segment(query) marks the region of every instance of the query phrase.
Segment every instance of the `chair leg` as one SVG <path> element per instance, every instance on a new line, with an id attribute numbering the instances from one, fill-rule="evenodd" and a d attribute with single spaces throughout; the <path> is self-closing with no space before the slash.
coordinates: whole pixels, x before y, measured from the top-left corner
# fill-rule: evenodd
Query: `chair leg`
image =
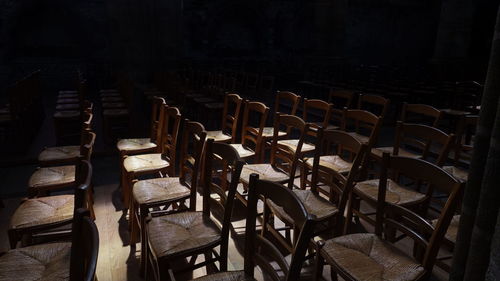
<path id="1" fill-rule="evenodd" d="M 140 213 L 139 215 L 140 219 L 141 241 L 141 251 L 140 270 L 141 274 L 146 275 L 147 268 L 147 261 L 148 257 L 147 255 L 148 251 L 147 236 L 146 229 L 145 220 L 148 214 L 148 208 L 144 207 L 140 207 Z"/>
<path id="2" fill-rule="evenodd" d="M 313 279 L 315 281 L 319 281 L 322 276 L 323 271 L 324 267 L 324 262 L 322 256 L 321 258 L 320 250 L 322 246 L 321 247 L 318 243 L 318 249 L 316 249 L 315 262 L 314 272 Z"/>
<path id="3" fill-rule="evenodd" d="M 136 201 L 132 199 L 130 200 L 129 211 L 129 219 L 130 239 L 130 245 L 135 245 L 140 239 L 139 233 L 138 216 L 138 211 L 137 204 L 133 201 Z M 133 197 L 132 195 L 131 198 Z"/>
<path id="4" fill-rule="evenodd" d="M 9 229 L 8 232 L 9 241 L 11 249 L 15 249 L 19 240 L 19 236 L 17 231 L 13 229 Z"/>
<path id="5" fill-rule="evenodd" d="M 300 178 L 300 188 L 303 190 L 305 190 L 307 185 L 306 180 L 307 182 L 307 176 L 308 170 L 305 163 L 302 166 Z"/>
<path id="6" fill-rule="evenodd" d="M 220 266 L 219 271 L 223 271 L 221 272 L 227 271 L 228 250 L 228 242 L 226 239 L 226 242 L 221 245 L 220 250 Z"/>

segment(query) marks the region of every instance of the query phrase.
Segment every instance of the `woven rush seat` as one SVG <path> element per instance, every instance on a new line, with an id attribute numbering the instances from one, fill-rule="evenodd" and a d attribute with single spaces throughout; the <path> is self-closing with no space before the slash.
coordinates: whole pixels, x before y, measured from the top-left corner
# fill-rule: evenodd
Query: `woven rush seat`
<path id="1" fill-rule="evenodd" d="M 56 106 L 56 110 L 59 111 L 70 111 L 75 110 L 75 111 L 80 109 L 80 104 L 76 103 L 72 104 L 60 104 Z"/>
<path id="2" fill-rule="evenodd" d="M 454 243 L 456 242 L 460 218 L 460 215 L 454 215 L 452 219 L 448 228 L 445 234 L 445 238 Z M 434 227 L 436 227 L 438 220 L 436 219 L 431 222 Z"/>
<path id="3" fill-rule="evenodd" d="M 207 131 L 207 139 L 214 139 L 215 142 L 218 142 L 227 141 L 231 139 L 231 136 L 229 135 L 224 134 L 223 132 L 219 130 L 220 131 Z"/>
<path id="4" fill-rule="evenodd" d="M 153 154 L 147 154 L 132 156 L 125 158 L 123 164 L 127 172 L 144 172 L 153 170 L 166 168 L 170 165 L 168 161 L 163 159 L 161 153 L 155 153 Z"/>
<path id="5" fill-rule="evenodd" d="M 117 149 L 120 151 L 130 151 L 143 150 L 147 150 L 152 149 L 157 147 L 157 144 L 153 143 L 150 138 L 137 138 L 133 139 L 122 139 L 118 141 L 117 145 Z"/>
<path id="6" fill-rule="evenodd" d="M 324 156 L 320 156 L 320 160 L 319 165 L 323 167 L 325 167 L 338 172 L 339 173 L 348 173 L 351 169 L 353 164 L 347 161 L 346 161 L 339 156 L 337 155 L 326 155 Z M 306 163 L 309 167 L 313 167 L 314 158 L 306 158 Z"/>
<path id="7" fill-rule="evenodd" d="M 255 152 L 247 148 L 246 148 L 241 144 L 231 144 L 232 147 L 236 149 L 240 158 L 244 158 L 249 157 L 255 155 Z"/>
<path id="8" fill-rule="evenodd" d="M 130 114 L 128 113 L 130 112 L 126 109 L 106 109 L 104 110 L 103 111 L 103 115 L 108 116 L 122 116 Z"/>
<path id="9" fill-rule="evenodd" d="M 202 212 L 182 212 L 165 216 L 155 217 L 147 224 L 147 228 L 150 246 L 156 257 L 162 257 L 174 255 L 181 255 L 186 251 L 212 244 L 221 239 L 221 230 L 213 221 L 204 217 Z"/>
<path id="10" fill-rule="evenodd" d="M 284 172 L 280 171 L 275 168 L 270 164 L 253 164 L 249 165 L 245 165 L 243 166 L 240 178 L 241 182 L 248 184 L 250 176 L 253 172 L 259 175 L 259 179 L 264 180 L 275 182 L 283 182 L 289 180 L 289 175 L 285 174 Z"/>
<path id="11" fill-rule="evenodd" d="M 46 148 L 39 154 L 38 159 L 39 162 L 46 162 L 56 160 L 71 160 L 75 159 L 75 160 L 79 157 L 80 153 L 80 146 L 61 146 L 57 147 L 52 147 Z"/>
<path id="12" fill-rule="evenodd" d="M 76 118 L 80 116 L 80 111 L 76 110 L 65 110 L 63 111 L 58 111 L 54 113 L 53 117 L 56 118 Z"/>
<path id="13" fill-rule="evenodd" d="M 11 250 L 0 257 L 0 280 L 3 281 L 58 281 L 69 280 L 70 276 L 70 263 L 71 243 L 50 243 Z"/>
<path id="14" fill-rule="evenodd" d="M 212 281 L 210 280 L 219 281 L 253 281 L 257 279 L 255 279 L 247 275 L 246 275 L 244 271 L 231 271 L 227 272 L 221 272 L 204 276 L 195 279 L 193 280 L 200 281 Z"/>
<path id="15" fill-rule="evenodd" d="M 386 202 L 400 205 L 417 203 L 425 199 L 425 194 L 420 193 L 403 187 L 394 181 L 388 178 L 387 184 L 386 197 Z M 357 191 L 366 195 L 370 197 L 372 200 L 377 201 L 378 196 L 379 184 L 379 179 L 373 179 L 365 181 L 358 182 L 354 187 Z"/>
<path id="16" fill-rule="evenodd" d="M 158 178 L 138 181 L 133 187 L 133 194 L 135 201 L 141 205 L 144 204 L 159 202 L 170 200 L 174 200 L 177 198 L 182 198 L 188 196 L 190 193 L 190 189 L 179 182 L 179 178 L 175 177 L 168 177 L 166 178 Z"/>
<path id="17" fill-rule="evenodd" d="M 75 165 L 67 165 L 65 166 L 49 167 L 45 167 L 37 169 L 32 175 L 29 180 L 29 187 L 39 187 L 59 185 L 72 185 L 75 181 Z"/>
<path id="18" fill-rule="evenodd" d="M 30 199 L 20 205 L 13 215 L 10 222 L 10 227 L 16 229 L 48 224 L 56 222 L 61 222 L 66 220 L 70 220 L 73 218 L 74 204 L 74 195 L 60 195 L 56 196 L 52 196 Z"/>
<path id="19" fill-rule="evenodd" d="M 382 240 L 374 234 L 366 233 L 359 233 L 338 237 L 327 241 L 321 251 L 328 263 L 335 264 L 342 269 L 355 280 L 384 281 L 404 281 L 415 280 L 424 273 L 424 269 L 419 263 L 391 244 Z"/>
<path id="20" fill-rule="evenodd" d="M 368 144 L 368 143 L 370 139 L 368 136 L 366 136 L 359 134 L 355 132 L 347 132 L 348 134 L 352 136 L 356 139 L 362 143 L 364 143 Z"/>
<path id="21" fill-rule="evenodd" d="M 297 139 L 291 139 L 287 140 L 278 140 L 278 142 L 276 142 L 280 145 L 284 145 L 290 148 L 291 150 L 295 152 L 296 151 L 299 140 Z M 315 146 L 304 142 L 301 150 L 302 153 L 307 152 L 313 151 L 315 148 Z"/>
<path id="22" fill-rule="evenodd" d="M 263 130 L 262 136 L 265 138 L 269 138 L 273 137 L 274 133 L 274 127 L 264 127 Z M 286 132 L 282 131 L 278 131 L 278 137 L 281 137 L 286 135 Z"/>
<path id="23" fill-rule="evenodd" d="M 468 171 L 465 170 L 454 166 L 444 166 L 443 169 L 452 175 L 456 178 L 465 182 L 466 181 L 468 180 L 468 175 L 469 175 Z"/>
<path id="24" fill-rule="evenodd" d="M 389 152 L 392 156 L 393 151 L 393 147 L 377 147 L 379 148 L 374 148 L 371 150 L 371 154 L 372 154 L 380 158 L 381 158 L 383 153 L 385 152 Z M 416 154 L 409 151 L 400 147 L 398 150 L 398 155 L 401 156 L 413 158 L 421 158 L 421 155 Z"/>
<path id="25" fill-rule="evenodd" d="M 315 194 L 309 190 L 299 190 L 297 189 L 293 191 L 304 205 L 305 208 L 308 213 L 315 215 L 317 220 L 322 220 L 337 213 L 338 209 L 335 205 L 319 195 Z M 272 210 L 289 223 L 294 223 L 293 219 L 286 213 L 282 207 L 278 206 L 269 199 L 267 202 Z"/>

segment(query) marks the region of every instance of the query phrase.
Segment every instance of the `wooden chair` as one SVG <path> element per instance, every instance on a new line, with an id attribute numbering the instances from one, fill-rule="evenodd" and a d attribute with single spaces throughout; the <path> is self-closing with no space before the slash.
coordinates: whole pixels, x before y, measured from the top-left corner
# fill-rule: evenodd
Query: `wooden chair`
<path id="1" fill-rule="evenodd" d="M 331 120 L 333 122 L 328 129 L 337 129 L 341 126 L 343 119 L 343 108 L 351 108 L 352 102 L 355 96 L 354 92 L 350 90 L 338 90 L 331 88 L 329 93 L 328 102 L 334 105 L 332 112 Z"/>
<path id="2" fill-rule="evenodd" d="M 199 171 L 203 147 L 205 143 L 206 133 L 203 126 L 199 123 L 185 120 L 184 125 L 180 154 L 180 172 L 179 177 L 163 177 L 138 181 L 134 183 L 133 187 L 130 213 L 131 231 L 131 244 L 137 243 L 137 238 L 138 230 L 141 230 L 142 244 L 141 249 L 145 249 L 146 245 L 145 232 L 145 219 L 149 214 L 151 208 L 160 207 L 171 207 L 172 212 L 183 210 L 196 211 L 196 194 L 198 185 Z M 141 272 L 144 272 L 144 268 L 146 261 L 146 251 L 141 251 Z M 189 207 L 186 206 L 186 201 L 189 201 Z"/>
<path id="3" fill-rule="evenodd" d="M 45 233 L 56 230 L 61 231 L 61 227 L 72 223 L 74 211 L 79 208 L 88 208 L 94 218 L 92 193 L 91 189 L 92 167 L 88 161 L 84 160 L 80 163 L 78 185 L 75 189 L 75 195 L 60 195 L 34 198 L 23 201 L 11 217 L 8 233 L 11 248 L 14 249 L 19 241 L 24 238 L 24 242 L 32 243 L 33 237 L 38 234 Z"/>
<path id="4" fill-rule="evenodd" d="M 276 281 L 283 280 L 299 280 L 301 276 L 301 269 L 303 269 L 309 242 L 313 235 L 314 223 L 314 216 L 310 215 L 295 194 L 285 187 L 279 184 L 262 180 L 258 180 L 258 176 L 255 175 L 250 177 L 249 196 L 249 203 L 247 209 L 244 258 L 244 269 L 239 271 L 220 272 L 195 279 L 197 281 L 226 280 L 255 280 L 254 271 L 256 266 L 260 267 L 264 276 Z M 262 198 L 279 206 L 287 213 L 299 224 L 300 233 L 297 233 L 297 240 L 293 247 L 291 256 L 286 257 L 278 250 L 279 246 L 275 241 L 257 233 L 256 226 L 256 222 L 258 214 L 257 208 L 257 204 Z M 276 267 L 272 266 L 274 264 L 278 265 Z"/>
<path id="5" fill-rule="evenodd" d="M 387 153 L 383 154 L 383 166 L 379 183 L 380 188 L 375 196 L 378 198 L 375 233 L 359 233 L 342 236 L 318 243 L 316 280 L 321 275 L 324 261 L 332 267 L 332 280 L 337 280 L 337 273 L 345 280 L 373 280 L 373 275 L 385 280 L 400 280 L 403 276 L 405 280 L 429 280 L 441 243 L 454 212 L 459 202 L 464 185 L 439 167 L 424 160 L 397 156 L 391 156 Z M 396 169 L 403 174 L 413 177 L 420 178 L 431 186 L 438 188 L 449 194 L 445 207 L 439 215 L 437 225 L 433 226 L 422 216 L 400 205 L 394 204 L 390 192 L 390 185 L 388 186 L 388 169 Z M 413 257 L 394 246 L 391 233 L 397 231 L 402 233 L 414 241 Z"/>
<path id="6" fill-rule="evenodd" d="M 99 244 L 99 236 L 97 228 L 90 216 L 89 210 L 79 209 L 75 211 L 74 220 L 72 228 L 72 236 L 71 243 L 65 242 L 49 243 L 11 250 L 0 256 L 0 271 L 4 280 L 20 281 L 23 280 L 39 280 L 43 279 L 58 280 L 76 280 L 91 281 L 95 280 L 95 274 L 98 256 Z"/>
<path id="7" fill-rule="evenodd" d="M 344 109 L 344 119 L 342 123 L 341 129 L 354 137 L 363 143 L 366 143 L 369 149 L 370 149 L 377 144 L 378 136 L 381 127 L 383 122 L 382 117 L 378 117 L 372 113 L 368 111 L 357 109 Z"/>
<path id="8" fill-rule="evenodd" d="M 308 134 L 315 137 L 316 136 L 316 132 L 319 127 L 326 128 L 328 127 L 334 107 L 333 108 L 333 104 L 317 99 L 310 99 L 304 98 L 303 105 L 303 115 L 302 117 L 304 121 L 311 124 L 310 129 L 312 130 Z"/>
<path id="9" fill-rule="evenodd" d="M 404 123 L 398 120 L 396 130 L 396 137 L 393 147 L 380 147 L 371 149 L 371 157 L 379 161 L 381 160 L 381 157 L 384 152 L 388 152 L 397 155 L 414 158 L 431 159 L 431 156 L 435 158 L 435 162 L 438 166 L 442 166 L 448 158 L 448 153 L 453 145 L 455 136 L 452 134 L 449 135 L 436 128 L 425 125 Z"/>
<path id="10" fill-rule="evenodd" d="M 250 174 L 257 173 L 261 179 L 279 183 L 285 184 L 291 189 L 292 189 L 298 163 L 301 153 L 306 133 L 309 129 L 309 124 L 306 124 L 301 118 L 291 115 L 284 115 L 278 114 L 275 120 L 273 140 L 271 150 L 271 158 L 270 163 L 256 164 L 248 164 L 243 167 L 241 175 L 241 181 L 244 186 L 248 186 Z M 289 129 L 289 133 L 285 136 L 289 137 L 292 131 L 298 131 L 299 138 L 296 141 L 296 145 L 293 149 L 287 144 L 281 144 L 278 137 L 281 125 Z M 237 193 L 240 200 L 244 197 L 240 197 Z M 241 200 L 245 203 L 246 203 L 246 200 Z"/>
<path id="11" fill-rule="evenodd" d="M 441 121 L 443 114 L 441 111 L 431 106 L 423 104 L 413 104 L 403 103 L 400 121 L 407 123 L 415 123 L 428 125 L 434 127 L 438 127 L 440 121 Z"/>
<path id="12" fill-rule="evenodd" d="M 130 201 L 131 189 L 133 184 L 133 180 L 141 176 L 159 174 L 163 176 L 167 175 L 171 176 L 175 176 L 175 162 L 177 142 L 178 133 L 181 119 L 181 114 L 177 108 L 164 105 L 162 110 L 163 114 L 160 129 L 162 133 L 159 144 L 160 148 L 158 153 L 139 154 L 139 155 L 124 156 L 122 163 L 123 163 L 122 184 L 123 201 L 126 209 L 128 209 Z"/>
<path id="13" fill-rule="evenodd" d="M 72 165 L 68 165 L 48 167 L 40 167 L 30 177 L 28 185 L 28 193 L 31 197 L 37 195 L 44 195 L 51 191 L 80 184 L 79 178 L 80 174 L 79 170 L 81 165 L 77 164 Z M 96 136 L 94 132 L 89 132 L 81 153 L 78 159 L 83 160 L 90 161 Z"/>
<path id="14" fill-rule="evenodd" d="M 360 94 L 358 97 L 358 109 L 363 110 L 369 111 L 377 116 L 379 116 L 383 119 L 386 115 L 389 108 L 390 100 L 378 95 L 364 94 Z"/>
<path id="15" fill-rule="evenodd" d="M 315 156 L 309 168 L 313 171 L 311 190 L 299 189 L 292 190 L 304 205 L 308 213 L 315 216 L 316 226 L 315 231 L 315 235 L 319 235 L 320 233 L 333 231 L 333 235 L 342 235 L 343 217 L 347 200 L 356 179 L 359 175 L 359 172 L 367 150 L 367 145 L 360 142 L 350 135 L 341 131 L 319 129 L 317 145 L 321 148 L 316 151 Z M 296 223 L 281 209 L 269 202 L 268 205 L 273 214 L 286 224 L 289 227 L 297 227 Z M 278 240 L 283 241 L 284 246 L 290 250 L 292 249 L 290 244 L 286 244 L 277 232 L 272 232 Z M 330 155 L 331 148 L 336 149 L 336 155 Z M 351 157 L 351 162 L 345 161 L 342 157 Z M 321 196 L 320 193 L 326 194 L 328 200 Z M 310 162 L 306 162 L 304 166 L 308 166 Z M 264 217 L 265 222 L 268 218 Z M 319 186 L 320 181 L 323 184 Z"/>
<path id="16" fill-rule="evenodd" d="M 42 151 L 38 156 L 38 161 L 41 166 L 65 165 L 69 164 L 76 163 L 80 157 L 85 152 L 85 148 L 84 148 L 86 141 L 90 136 L 89 135 L 92 129 L 93 114 L 91 113 L 85 112 L 81 126 L 81 136 L 80 145 L 61 146 L 51 147 L 45 147 Z"/>
<path id="17" fill-rule="evenodd" d="M 278 91 L 276 94 L 274 109 L 273 120 L 273 125 L 277 114 L 281 114 L 296 115 L 296 114 L 301 97 L 291 92 L 285 91 Z M 264 127 L 262 136 L 264 145 L 261 158 L 263 162 L 264 161 L 266 149 L 270 149 L 272 140 L 274 135 L 274 127 Z M 284 131 L 279 131 L 277 136 L 281 139 L 286 136 L 288 130 Z"/>
<path id="18" fill-rule="evenodd" d="M 262 161 L 261 157 L 262 153 L 263 140 L 262 135 L 269 111 L 269 108 L 264 104 L 259 102 L 245 101 L 245 106 L 243 118 L 241 144 L 231 144 L 238 152 L 241 159 L 246 160 L 255 157 L 254 163 L 258 163 Z M 258 127 L 251 126 L 251 121 L 257 121 Z"/>
<path id="19" fill-rule="evenodd" d="M 227 271 L 227 262 L 228 240 L 231 215 L 234 198 L 243 163 L 239 159 L 237 152 L 230 145 L 223 143 L 214 143 L 213 139 L 207 140 L 205 157 L 206 161 L 205 166 L 203 194 L 203 212 L 190 211 L 158 216 L 163 212 L 153 213 L 146 223 L 147 253 L 155 279 L 160 280 L 168 279 L 169 275 L 213 264 L 218 260 L 220 264 L 219 271 Z M 200 254 L 205 254 L 205 261 L 195 265 L 196 258 L 190 263 L 188 268 L 173 268 L 172 263 L 190 257 L 195 257 Z M 212 176 L 220 167 L 222 161 L 222 168 L 230 173 L 231 177 L 227 195 L 221 187 L 221 181 L 227 181 L 227 178 Z M 215 206 L 211 206 L 211 194 L 217 195 L 220 199 L 215 201 L 223 211 L 223 218 L 219 225 L 209 215 L 215 215 L 214 211 Z M 215 252 L 215 247 L 220 247 L 219 253 Z M 145 277 L 148 278 L 148 270 Z"/>
<path id="20" fill-rule="evenodd" d="M 207 139 L 214 139 L 215 142 L 233 143 L 236 139 L 237 129 L 241 107 L 243 100 L 238 94 L 230 93 L 226 95 L 224 101 L 224 106 L 222 118 L 222 126 L 221 130 L 215 131 L 207 131 Z M 232 107 L 232 111 L 230 107 Z"/>
<path id="21" fill-rule="evenodd" d="M 59 111 L 55 112 L 53 116 L 56 139 L 56 143 L 58 146 L 63 145 L 68 145 L 73 144 L 79 141 L 81 137 L 81 125 L 85 118 L 85 113 L 89 113 L 93 114 L 93 103 L 87 100 L 84 100 L 81 109 L 73 110 L 69 110 Z"/>

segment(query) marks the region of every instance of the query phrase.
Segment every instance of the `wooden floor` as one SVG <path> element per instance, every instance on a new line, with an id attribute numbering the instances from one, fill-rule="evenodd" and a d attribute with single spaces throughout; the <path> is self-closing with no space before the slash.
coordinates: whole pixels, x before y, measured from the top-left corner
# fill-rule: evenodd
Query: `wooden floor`
<path id="1" fill-rule="evenodd" d="M 108 281 L 143 280 L 138 274 L 139 265 L 140 245 L 133 247 L 128 246 L 129 236 L 126 214 L 122 210 L 121 195 L 117 182 L 118 178 L 114 159 L 107 157 L 94 162 L 95 170 L 94 178 L 95 186 L 95 201 L 96 223 L 99 231 L 100 245 L 97 271 L 98 281 Z M 241 239 L 244 228 L 243 216 L 240 211 L 242 207 L 237 204 L 233 216 L 233 228 L 229 248 L 229 261 L 228 266 L 229 270 L 238 270 L 243 268 L 243 258 L 241 254 Z M 10 217 L 19 204 L 20 198 L 4 199 L 5 208 L 0 209 L 0 227 L 4 231 L 0 231 L 0 251 L 5 251 L 9 249 L 7 231 Z M 448 279 L 447 274 L 438 268 L 434 269 L 432 280 L 444 281 Z M 185 280 L 204 275 L 206 269 L 200 269 L 187 276 L 179 276 L 178 280 Z M 403 242 L 400 247 L 410 249 L 412 244 Z M 324 277 L 329 279 L 329 268 L 325 267 Z M 263 280 L 262 275 L 257 272 L 256 279 Z M 196 205 L 201 208 L 201 201 Z"/>

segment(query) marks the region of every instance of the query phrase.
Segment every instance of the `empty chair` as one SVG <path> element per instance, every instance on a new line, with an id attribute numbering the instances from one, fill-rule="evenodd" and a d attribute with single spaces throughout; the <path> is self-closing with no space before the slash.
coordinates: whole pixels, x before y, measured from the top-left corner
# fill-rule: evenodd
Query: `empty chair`
<path id="1" fill-rule="evenodd" d="M 217 261 L 220 263 L 219 270 L 227 271 L 228 239 L 233 202 L 243 162 L 240 161 L 237 153 L 230 145 L 223 143 L 214 143 L 214 139 L 208 139 L 206 144 L 204 181 L 203 185 L 203 211 L 199 212 L 191 211 L 162 215 L 162 212 L 155 212 L 152 217 L 147 221 L 146 230 L 147 247 L 145 249 L 156 280 L 163 280 L 172 273 L 195 269 L 206 265 L 210 265 Z M 172 268 L 172 262 L 195 256 L 205 253 L 205 261 L 197 264 L 195 259 L 187 268 Z M 222 188 L 221 181 L 228 181 L 228 179 L 212 174 L 220 169 L 222 164 L 222 169 L 229 170 L 231 175 L 230 182 L 225 184 L 228 188 L 228 194 Z M 223 217 L 221 221 L 214 221 L 210 215 L 216 216 L 216 210 L 223 209 Z M 215 202 L 211 202 L 211 195 L 219 197 Z M 221 248 L 218 253 L 214 252 L 217 247 Z"/>
<path id="2" fill-rule="evenodd" d="M 153 153 L 133 155 L 129 156 L 125 155 L 122 162 L 122 192 L 124 204 L 127 209 L 129 207 L 132 184 L 133 180 L 141 176 L 158 174 L 163 175 L 175 176 L 175 165 L 177 140 L 181 118 L 180 112 L 177 108 L 164 105 L 162 121 L 160 144 L 160 148 L 158 153 Z"/>
<path id="3" fill-rule="evenodd" d="M 243 161 L 255 157 L 254 163 L 259 163 L 261 160 L 263 140 L 262 135 L 264 127 L 266 122 L 269 109 L 265 104 L 258 102 L 246 101 L 243 118 L 241 144 L 231 144 L 238 152 Z M 257 123 L 256 127 L 251 125 Z"/>
<path id="4" fill-rule="evenodd" d="M 379 132 L 382 125 L 382 117 L 378 117 L 372 113 L 368 111 L 357 109 L 344 109 L 344 116 L 341 129 L 347 132 L 354 137 L 360 141 L 367 144 L 370 150 L 377 143 Z"/>
<path id="5" fill-rule="evenodd" d="M 95 280 L 95 274 L 98 256 L 99 244 L 99 236 L 97 228 L 90 216 L 89 211 L 82 209 L 78 209 L 75 213 L 72 229 L 72 237 L 71 242 L 62 242 L 42 244 L 28 247 L 11 250 L 0 256 L 0 280 L 10 281 L 41 280 L 78 280 L 91 281 Z"/>
<path id="6" fill-rule="evenodd" d="M 79 181 L 80 185 L 75 189 L 75 195 L 60 195 L 34 198 L 25 200 L 16 210 L 11 218 L 10 225 L 8 231 L 10 245 L 12 249 L 16 248 L 17 243 L 25 236 L 26 240 L 31 240 L 35 234 L 47 232 L 51 230 L 57 230 L 61 231 L 60 227 L 71 224 L 74 212 L 79 208 L 85 208 L 89 209 L 93 218 L 93 203 L 91 187 L 92 167 L 88 161 L 83 160 L 80 165 L 80 177 Z"/>
<path id="7" fill-rule="evenodd" d="M 331 122 L 332 120 L 333 122 L 328 129 L 336 129 L 340 127 L 343 120 L 343 112 L 344 108 L 351 108 L 352 102 L 355 96 L 354 92 L 350 90 L 336 90 L 332 88 L 329 94 L 328 103 L 331 103 L 335 106 L 332 110 Z"/>
<path id="8" fill-rule="evenodd" d="M 440 168 L 426 161 L 398 156 L 390 156 L 385 152 L 379 187 L 378 198 L 375 233 L 359 233 L 342 236 L 318 243 L 317 261 L 318 267 L 316 279 L 321 275 L 324 261 L 332 267 L 332 280 L 337 280 L 337 273 L 345 280 L 374 280 L 375 276 L 379 280 L 417 280 L 426 280 L 430 278 L 443 237 L 459 201 L 464 185 Z M 395 168 L 404 174 L 419 177 L 430 185 L 438 187 L 445 191 L 449 194 L 445 207 L 440 214 L 436 226 L 432 226 L 427 220 L 418 214 L 402 206 L 391 203 L 391 196 L 386 192 L 391 189 L 387 184 L 388 169 Z M 386 233 L 396 231 L 403 233 L 414 242 L 415 247 L 412 255 L 404 252 L 392 244 L 391 235 L 382 236 Z"/>
<path id="9" fill-rule="evenodd" d="M 440 121 L 443 115 L 441 111 L 429 105 L 421 104 L 413 104 L 403 103 L 400 121 L 407 123 L 414 123 L 428 125 L 434 127 L 438 127 Z"/>
<path id="10" fill-rule="evenodd" d="M 369 111 L 377 116 L 379 116 L 383 119 L 386 115 L 389 108 L 390 100 L 378 95 L 364 94 L 360 94 L 358 97 L 358 109 Z"/>
<path id="11" fill-rule="evenodd" d="M 51 191 L 66 187 L 73 186 L 80 183 L 79 179 L 80 173 L 79 169 L 80 165 L 77 163 L 73 165 L 68 165 L 38 168 L 30 177 L 28 185 L 28 192 L 30 196 L 39 195 L 43 195 Z M 83 151 L 79 157 L 80 160 L 85 160 L 90 161 L 96 136 L 94 132 L 89 132 L 85 143 L 83 146 Z"/>
<path id="12" fill-rule="evenodd" d="M 239 118 L 241 107 L 243 100 L 239 95 L 230 93 L 226 95 L 224 101 L 224 106 L 223 113 L 222 117 L 221 130 L 213 131 L 207 131 L 207 138 L 212 139 L 216 142 L 223 142 L 230 143 L 234 142 L 236 137 Z"/>

